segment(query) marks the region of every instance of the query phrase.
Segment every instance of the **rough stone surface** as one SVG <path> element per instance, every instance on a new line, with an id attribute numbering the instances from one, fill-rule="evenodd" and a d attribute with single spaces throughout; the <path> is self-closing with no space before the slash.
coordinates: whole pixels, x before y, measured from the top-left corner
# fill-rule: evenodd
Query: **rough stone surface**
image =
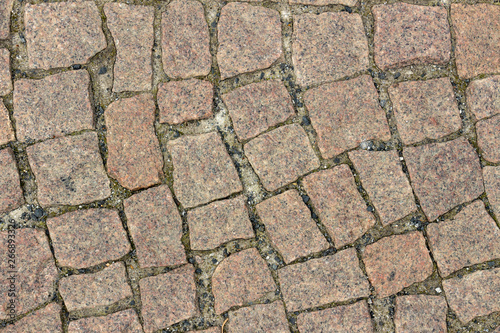
<path id="1" fill-rule="evenodd" d="M 500 7 L 494 4 L 476 4 L 472 5 L 462 4 L 453 4 L 451 7 L 451 17 L 456 39 L 456 48 L 455 52 L 458 75 L 467 78 L 472 77 L 484 73 L 496 73 L 500 71 Z"/>
<path id="2" fill-rule="evenodd" d="M 246 333 L 261 332 L 286 333 L 290 332 L 287 318 L 282 301 L 277 301 L 270 304 L 259 304 L 229 312 L 229 320 L 225 327 L 230 332 Z"/>
<path id="3" fill-rule="evenodd" d="M 372 8 L 375 28 L 374 43 L 375 63 L 383 70 L 413 64 L 445 64 L 450 60 L 451 46 L 451 40 L 446 8 L 441 6 L 420 6 L 403 3 L 397 3 L 386 5 L 377 5 Z"/>
<path id="4" fill-rule="evenodd" d="M 2 48 L 0 51 L 0 95 L 5 95 L 12 91 L 12 83 L 10 69 L 10 54 L 8 50 Z M 2 22 L 0 18 L 0 27 Z M 0 16 L 2 14 L 0 8 Z M 4 3 L 2 2 L 0 6 Z"/>
<path id="5" fill-rule="evenodd" d="M 106 209 L 89 209 L 87 210 L 74 211 L 56 217 L 47 219 L 47 225 L 57 261 L 60 266 L 69 266 L 75 268 L 81 268 L 93 266 L 106 261 L 119 259 L 129 252 L 131 248 L 117 211 Z"/>
<path id="6" fill-rule="evenodd" d="M 181 264 L 186 262 L 186 257 L 184 248 L 181 242 L 182 232 L 182 221 L 170 191 L 167 185 L 161 185 L 138 193 L 124 200 L 124 210 L 127 217 L 127 223 L 129 231 L 135 245 L 138 260 L 141 267 L 160 266 L 171 266 Z"/>
<path id="7" fill-rule="evenodd" d="M 361 271 L 355 249 L 351 248 L 337 253 L 333 255 L 307 261 L 282 268 L 278 272 L 284 300 L 288 311 L 296 311 L 333 302 L 340 302 L 361 297 L 366 297 L 370 294 L 368 281 Z"/>
<path id="8" fill-rule="evenodd" d="M 364 234 L 368 229 L 374 225 L 376 221 L 373 215 L 367 209 L 366 205 L 357 189 L 352 173 L 347 165 L 342 165 L 331 169 L 318 172 L 310 175 L 304 178 L 303 184 L 321 221 L 325 226 L 333 239 L 335 246 L 338 248 L 353 242 Z"/>
<path id="9" fill-rule="evenodd" d="M 14 131 L 11 124 L 8 111 L 0 99 L 0 145 L 6 144 L 7 143 L 16 139 L 15 136 Z"/>
<path id="10" fill-rule="evenodd" d="M 447 314 L 447 305 L 445 297 L 424 295 L 407 295 L 397 297 L 395 303 L 395 312 L 394 321 L 396 329 L 396 332 L 416 333 L 447 332 L 446 316 Z"/>
<path id="11" fill-rule="evenodd" d="M 110 176 L 118 180 L 121 185 L 132 190 L 148 187 L 159 183 L 162 175 L 163 161 L 158 140 L 155 134 L 154 124 L 155 118 L 155 107 L 152 95 L 148 94 L 141 94 L 133 97 L 119 100 L 109 105 L 105 112 L 105 118 L 107 130 L 107 139 L 108 155 L 107 168 Z"/>
<path id="12" fill-rule="evenodd" d="M 111 195 L 109 184 L 98 149 L 98 140 L 95 132 L 87 132 L 76 136 L 53 139 L 30 146 L 26 149 L 31 167 L 36 178 L 38 189 L 38 199 L 41 206 L 58 205 L 75 205 L 104 199 Z"/>
<path id="13" fill-rule="evenodd" d="M 237 135 L 239 139 L 246 140 L 256 136 L 269 128 L 287 120 L 295 114 L 293 108 L 290 97 L 285 87 L 280 81 L 274 80 L 250 84 L 234 90 L 223 95 L 222 98 L 227 107 Z"/>
<path id="14" fill-rule="evenodd" d="M 160 111 L 159 115 L 160 123 L 179 124 L 186 121 L 210 118 L 213 114 L 212 108 L 213 92 L 213 85 L 209 82 L 196 79 L 190 79 L 182 81 L 174 81 L 160 84 L 158 91 L 158 106 Z"/>
<path id="15" fill-rule="evenodd" d="M 208 27 L 205 20 L 203 6 L 196 1 L 177 0 L 172 2 L 167 6 L 167 10 L 162 15 L 162 53 L 163 67 L 166 74 L 171 77 L 180 77 L 184 78 L 196 76 L 202 76 L 207 75 L 210 71 L 211 61 L 211 57 L 209 49 L 209 34 Z"/>
<path id="16" fill-rule="evenodd" d="M 311 212 L 304 203 L 296 190 L 290 190 L 260 203 L 256 206 L 257 212 L 265 226 L 272 242 L 277 248 L 282 255 L 286 263 L 288 263 L 300 257 L 327 249 L 330 246 L 317 227 L 315 222 L 311 217 Z"/>
<path id="17" fill-rule="evenodd" d="M 370 198 L 378 212 L 384 225 L 391 223 L 417 210 L 411 187 L 399 161 L 399 156 L 395 150 L 390 151 L 354 151 L 349 153 L 349 158 L 353 161 L 354 165 L 360 176 L 362 185 L 367 192 Z"/>
<path id="18" fill-rule="evenodd" d="M 500 166 L 495 167 L 491 166 L 487 166 L 483 168 L 484 184 L 487 196 L 489 200 L 491 206 L 493 210 L 496 215 L 497 219 L 500 218 Z"/>
<path id="19" fill-rule="evenodd" d="M 389 93 L 393 103 L 393 107 L 398 129 L 402 139 L 405 144 L 412 144 L 423 140 L 427 138 L 432 139 L 437 139 L 452 133 L 460 129 L 462 124 L 457 104 L 451 83 L 448 78 L 440 78 L 424 81 L 411 81 L 399 83 L 389 88 Z"/>
<path id="20" fill-rule="evenodd" d="M 218 24 L 218 37 L 219 45 L 217 57 L 222 79 L 238 74 L 268 67 L 282 55 L 280 14 L 275 10 L 251 5 L 243 3 L 229 3 L 222 8 L 220 18 Z"/>
<path id="21" fill-rule="evenodd" d="M 222 244 L 234 239 L 242 239 L 255 237 L 252 226 L 249 218 L 247 209 L 245 206 L 244 197 L 238 195 L 238 197 L 226 200 L 216 201 L 207 205 L 188 212 L 187 216 L 190 234 L 190 245 L 193 250 L 207 250 L 215 248 Z"/>
<path id="22" fill-rule="evenodd" d="M 391 136 L 385 114 L 378 102 L 378 95 L 372 80 L 367 74 L 354 79 L 326 84 L 306 91 L 305 100 L 313 126 L 318 136 L 318 145 L 323 158 L 331 158 L 349 149 L 357 147 L 360 143 L 366 140 L 389 140 Z"/>
<path id="23" fill-rule="evenodd" d="M 63 2 L 35 4 L 26 4 L 24 12 L 24 21 L 26 25 L 25 35 L 28 54 L 28 64 L 30 68 L 40 68 L 47 69 L 57 67 L 65 67 L 75 64 L 87 63 L 89 59 L 99 51 L 106 47 L 106 41 L 102 29 L 101 18 L 96 5 L 91 1 L 79 1 L 77 2 Z"/>
<path id="24" fill-rule="evenodd" d="M 317 15 L 313 14 L 305 14 L 298 16 L 294 16 L 294 30 L 292 40 L 293 53 L 292 57 L 298 84 L 306 86 L 315 83 L 321 83 L 349 76 L 367 69 L 369 65 L 368 52 L 368 45 L 360 14 L 349 14 L 345 12 L 333 13 L 329 12 Z"/>
<path id="25" fill-rule="evenodd" d="M 305 132 L 298 124 L 293 124 L 281 127 L 267 133 L 263 134 L 247 143 L 244 148 L 247 157 L 266 189 L 272 191 L 293 181 L 300 176 L 319 167 L 319 161 L 312 148 Z"/>
<path id="26" fill-rule="evenodd" d="M 69 322 L 68 333 L 106 332 L 113 333 L 119 333 L 123 332 L 130 333 L 143 333 L 143 331 L 137 315 L 135 311 L 131 309 L 129 309 L 101 317 L 91 317 Z"/>
<path id="27" fill-rule="evenodd" d="M 168 142 L 167 146 L 172 158 L 174 169 L 173 175 L 174 181 L 174 191 L 177 197 L 184 207 L 192 207 L 209 202 L 216 199 L 223 198 L 231 194 L 242 190 L 242 186 L 239 180 L 237 172 L 219 136 L 215 131 L 210 133 L 194 136 L 185 136 L 175 140 Z"/>
<path id="28" fill-rule="evenodd" d="M 220 333 L 221 329 L 222 328 L 216 327 L 212 327 L 210 328 L 205 330 L 189 331 L 189 333 Z"/>
<path id="29" fill-rule="evenodd" d="M 496 75 L 485 79 L 472 81 L 469 85 L 466 91 L 467 103 L 469 108 L 478 120 L 480 119 L 492 116 L 496 114 L 500 114 L 500 75 Z"/>
<path id="30" fill-rule="evenodd" d="M 107 25 L 112 35 L 116 49 L 116 60 L 114 64 L 114 78 L 113 91 L 119 92 L 124 91 L 139 91 L 151 89 L 152 75 L 152 66 L 151 61 L 154 36 L 153 30 L 154 8 L 149 6 L 139 6 L 129 5 L 122 3 L 107 3 L 104 7 L 104 11 L 107 18 Z"/>
<path id="31" fill-rule="evenodd" d="M 289 0 L 290 5 L 291 4 L 298 4 L 311 5 L 320 6 L 334 4 L 342 4 L 348 6 L 354 6 L 356 5 L 358 1 L 356 0 Z"/>
<path id="32" fill-rule="evenodd" d="M 4 213 L 17 208 L 24 203 L 23 192 L 20 185 L 20 181 L 18 172 L 12 149 L 7 147 L 6 149 L 0 150 L 0 213 Z"/>
<path id="33" fill-rule="evenodd" d="M 89 74 L 84 70 L 80 70 L 52 75 L 39 80 L 22 79 L 15 81 L 14 98 L 14 110 L 13 114 L 16 121 L 17 136 L 20 141 L 39 140 L 63 136 L 70 133 L 86 129 L 94 129 L 93 113 L 89 97 Z"/>
<path id="34" fill-rule="evenodd" d="M 190 265 L 186 265 L 167 273 L 141 279 L 139 282 L 141 292 L 142 308 L 142 315 L 144 319 L 144 332 L 150 333 L 173 324 L 182 320 L 195 316 L 199 314 L 196 297 L 196 288 L 194 278 L 194 268 Z"/>
<path id="35" fill-rule="evenodd" d="M 8 325 L 1 331 L 4 333 L 48 333 L 63 332 L 60 315 L 61 307 L 55 303 L 51 303 L 43 308 L 34 312 L 18 321 L 13 325 Z"/>
<path id="36" fill-rule="evenodd" d="M 0 39 L 5 39 L 9 37 L 10 31 L 10 19 L 12 7 L 14 0 L 5 0 L 0 3 Z"/>
<path id="37" fill-rule="evenodd" d="M 479 159 L 475 151 L 466 139 L 459 138 L 452 141 L 407 148 L 403 151 L 415 193 L 420 200 L 422 208 L 428 219 L 432 221 L 458 204 L 472 200 L 479 196 L 484 190 L 483 186 Z"/>
<path id="38" fill-rule="evenodd" d="M 497 115 L 491 118 L 479 121 L 476 125 L 476 129 L 478 144 L 482 151 L 482 157 L 491 162 L 496 163 L 500 162 L 500 115 Z"/>

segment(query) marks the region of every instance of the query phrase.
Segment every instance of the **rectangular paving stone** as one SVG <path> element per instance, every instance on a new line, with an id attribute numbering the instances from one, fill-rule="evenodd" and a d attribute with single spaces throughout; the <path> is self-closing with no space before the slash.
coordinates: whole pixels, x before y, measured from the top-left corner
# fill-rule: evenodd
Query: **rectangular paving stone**
<path id="1" fill-rule="evenodd" d="M 94 125 L 92 108 L 89 95 L 89 74 L 84 70 L 80 70 L 51 75 L 39 80 L 22 79 L 15 82 L 13 98 L 14 106 L 13 114 L 16 121 L 16 130 L 18 139 L 22 141 L 39 140 L 63 136 L 78 131 L 86 129 L 93 129 Z"/>
<path id="2" fill-rule="evenodd" d="M 136 312 L 132 309 L 122 311 L 101 317 L 89 317 L 69 322 L 68 333 L 101 332 L 118 333 L 122 332 L 131 333 L 143 333 L 143 331 Z"/>
<path id="3" fill-rule="evenodd" d="M 334 4 L 342 4 L 348 6 L 354 6 L 357 4 L 357 0 L 289 0 L 290 5 L 291 4 L 300 4 L 309 5 L 320 6 Z"/>
<path id="4" fill-rule="evenodd" d="M 60 314 L 61 308 L 59 304 L 51 303 L 44 307 L 34 312 L 16 322 L 12 325 L 8 324 L 2 331 L 2 333 L 50 333 L 63 332 Z"/>
<path id="5" fill-rule="evenodd" d="M 475 115 L 476 119 L 480 119 L 492 116 L 496 114 L 500 114 L 500 75 L 492 76 L 484 79 L 471 81 L 466 91 L 467 103 L 470 111 Z"/>
<path id="6" fill-rule="evenodd" d="M 448 309 L 445 297 L 424 295 L 407 295 L 405 296 L 397 296 L 395 302 L 395 310 L 394 321 L 396 332 L 418 333 L 427 332 L 447 332 L 447 323 L 446 318 Z"/>
<path id="7" fill-rule="evenodd" d="M 10 19 L 12 7 L 14 0 L 5 0 L 1 2 L 0 3 L 0 39 L 5 39 L 9 37 L 10 31 Z"/>
<path id="8" fill-rule="evenodd" d="M 24 203 L 24 199 L 23 192 L 21 188 L 19 174 L 13 152 L 11 148 L 7 148 L 0 150 L 0 213 L 4 213 L 17 208 Z"/>
<path id="9" fill-rule="evenodd" d="M 482 151 L 482 157 L 491 162 L 496 163 L 500 162 L 500 115 L 496 115 L 488 119 L 481 120 L 476 123 L 476 129 L 478 145 Z"/>
<path id="10" fill-rule="evenodd" d="M 341 302 L 362 297 L 366 297 L 370 294 L 368 281 L 361 271 L 355 249 L 351 248 L 326 257 L 315 259 L 285 267 L 278 271 L 283 297 L 288 311 L 294 311 L 301 310 L 334 302 Z"/>
<path id="11" fill-rule="evenodd" d="M 483 174 L 485 190 L 490 204 L 498 220 L 500 216 L 500 166 L 495 167 L 493 166 L 485 166 L 483 169 Z"/>
<path id="12" fill-rule="evenodd" d="M 0 95 L 6 95 L 12 91 L 12 84 L 10 68 L 10 54 L 8 50 L 2 48 L 0 51 Z M 0 27 L 2 22 L 0 18 Z M 0 10 L 0 16 L 1 14 L 1 8 Z"/>
<path id="13" fill-rule="evenodd" d="M 127 217 L 127 225 L 135 245 L 137 258 L 141 267 L 162 266 L 176 265 L 186 263 L 185 249 L 181 242 L 182 232 L 182 221 L 171 193 L 167 185 L 162 185 L 138 193 L 124 200 L 124 210 Z"/>
<path id="14" fill-rule="evenodd" d="M 15 140 L 15 134 L 10 120 L 9 113 L 7 109 L 0 99 L 0 145 L 2 145 Z"/>
<path id="15" fill-rule="evenodd" d="M 249 307 L 241 308 L 237 310 L 229 312 L 229 320 L 224 328 L 231 332 L 245 333 L 262 332 L 285 333 L 290 332 L 288 322 L 283 304 L 281 301 L 276 301 L 270 304 L 257 304 Z"/>

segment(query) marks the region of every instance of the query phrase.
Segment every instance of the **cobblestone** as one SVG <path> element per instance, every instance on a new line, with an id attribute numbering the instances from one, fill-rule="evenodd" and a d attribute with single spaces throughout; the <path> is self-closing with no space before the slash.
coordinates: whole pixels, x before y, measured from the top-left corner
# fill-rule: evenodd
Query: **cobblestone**
<path id="1" fill-rule="evenodd" d="M 409 295 L 396 297 L 394 321 L 397 332 L 419 333 L 422 332 L 446 332 L 447 330 L 446 322 L 447 308 L 447 304 L 444 297 L 423 295 Z"/>
<path id="2" fill-rule="evenodd" d="M 0 102 L 0 145 L 2 145 L 15 140 L 15 134 L 11 124 L 8 111 L 4 105 Z"/>
<path id="3" fill-rule="evenodd" d="M 0 151 L 0 212 L 3 213 L 11 210 L 17 208 L 24 203 L 24 199 L 22 190 L 20 186 L 20 182 L 15 160 L 11 148 L 7 148 Z"/>
<path id="4" fill-rule="evenodd" d="M 0 95 L 5 95 L 12 91 L 12 84 L 10 70 L 10 54 L 8 50 L 2 48 L 0 51 Z M 1 11 L 0 14 L 1 16 Z"/>
<path id="5" fill-rule="evenodd" d="M 143 333 L 143 331 L 137 315 L 133 309 L 129 309 L 102 317 L 91 317 L 69 322 L 68 333 L 100 332 L 116 332 L 139 333 Z"/>
<path id="6" fill-rule="evenodd" d="M 317 6 L 335 4 L 342 4 L 348 6 L 354 6 L 357 4 L 357 0 L 289 0 L 290 5 L 291 4 L 298 4 L 313 5 Z"/>
<path id="7" fill-rule="evenodd" d="M 229 320 L 226 327 L 230 332 L 249 333 L 258 331 L 259 332 L 266 332 L 285 333 L 289 332 L 289 327 L 282 301 L 277 301 L 270 304 L 259 304 L 229 312 Z"/>
<path id="8" fill-rule="evenodd" d="M 4 39 L 9 37 L 10 31 L 10 26 L 9 26 L 12 7 L 14 0 L 4 0 L 0 5 L 0 39 Z"/>
<path id="9" fill-rule="evenodd" d="M 476 125 L 476 129 L 478 140 L 478 144 L 481 149 L 483 153 L 482 155 L 485 159 L 494 163 L 500 162 L 500 115 L 497 115 L 491 118 L 479 121 Z"/>
<path id="10" fill-rule="evenodd" d="M 483 168 L 484 185 L 488 198 L 493 210 L 498 218 L 500 215 L 500 167 L 487 166 Z"/>
<path id="11" fill-rule="evenodd" d="M 500 114 L 500 76 L 492 76 L 485 79 L 472 81 L 466 91 L 467 103 L 470 109 L 477 119 L 480 119 L 492 116 L 496 114 Z"/>
<path id="12" fill-rule="evenodd" d="M 30 314 L 17 322 L 13 325 L 9 325 L 1 331 L 7 333 L 17 333 L 22 332 L 29 333 L 34 332 L 47 333 L 62 332 L 62 325 L 60 316 L 61 306 L 55 303 L 50 303 L 45 307 Z"/>

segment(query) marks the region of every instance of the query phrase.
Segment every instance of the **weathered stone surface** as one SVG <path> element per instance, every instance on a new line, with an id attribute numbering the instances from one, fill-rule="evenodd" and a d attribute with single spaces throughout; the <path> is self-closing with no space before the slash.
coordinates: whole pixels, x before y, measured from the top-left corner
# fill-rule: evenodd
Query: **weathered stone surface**
<path id="1" fill-rule="evenodd" d="M 497 115 L 491 118 L 482 120 L 476 123 L 476 129 L 478 144 L 482 151 L 482 156 L 487 160 L 491 162 L 496 163 L 500 162 L 500 115 Z"/>
<path id="2" fill-rule="evenodd" d="M 220 333 L 221 329 L 220 327 L 212 327 L 210 328 L 205 330 L 189 331 L 189 333 Z"/>
<path id="3" fill-rule="evenodd" d="M 364 234 L 368 229 L 374 225 L 376 221 L 373 215 L 367 209 L 366 205 L 357 189 L 352 173 L 347 165 L 342 165 L 331 169 L 322 171 L 309 175 L 304 178 L 303 184 L 306 191 L 308 193 L 321 221 L 325 226 L 333 239 L 335 246 L 338 248 L 353 242 Z"/>
<path id="4" fill-rule="evenodd" d="M 4 333 L 50 333 L 63 332 L 60 315 L 61 307 L 55 303 L 51 303 L 43 308 L 34 312 L 18 321 L 13 325 L 8 324 L 2 331 Z"/>
<path id="5" fill-rule="evenodd" d="M 357 4 L 357 0 L 289 0 L 290 5 L 291 4 L 298 4 L 311 5 L 320 6 L 332 4 L 342 4 L 348 6 L 354 6 Z"/>
<path id="6" fill-rule="evenodd" d="M 141 267 L 160 266 L 171 266 L 181 264 L 186 262 L 186 257 L 184 248 L 181 242 L 182 232 L 182 221 L 170 191 L 167 185 L 162 185 L 138 193 L 124 200 L 124 210 L 127 217 L 127 225 L 135 246 L 138 260 Z"/>
<path id="7" fill-rule="evenodd" d="M 31 167 L 35 175 L 38 187 L 38 200 L 41 206 L 60 205 L 75 205 L 104 199 L 111 195 L 110 184 L 103 167 L 103 163 L 99 154 L 97 134 L 93 132 L 87 132 L 79 135 L 59 138 L 35 144 L 26 149 Z"/>
<path id="8" fill-rule="evenodd" d="M 404 149 L 403 154 L 406 161 L 415 193 L 420 200 L 422 208 L 428 219 L 432 221 L 458 204 L 472 200 L 479 196 L 484 190 L 483 186 L 479 159 L 473 147 L 462 137 L 449 142 L 425 145 L 417 147 L 408 147 Z"/>
<path id="9" fill-rule="evenodd" d="M 8 110 L 0 100 L 0 145 L 2 145 L 15 140 L 15 134 L 10 121 Z"/>
<path id="10" fill-rule="evenodd" d="M 290 332 L 287 318 L 282 301 L 277 301 L 270 304 L 259 304 L 229 312 L 229 320 L 225 327 L 230 332 L 247 333 L 260 332 L 286 333 Z"/>
<path id="11" fill-rule="evenodd" d="M 395 324 L 396 332 L 420 333 L 425 332 L 447 332 L 446 313 L 447 315 L 447 305 L 445 297 L 424 295 L 408 295 L 396 297 L 394 322 Z"/>
<path id="12" fill-rule="evenodd" d="M 15 0 L 5 0 L 0 3 L 0 39 L 5 39 L 9 37 L 10 31 L 10 19 L 13 2 Z"/>
<path id="13" fill-rule="evenodd" d="M 114 78 L 113 91 L 119 92 L 124 91 L 139 91 L 151 89 L 152 77 L 152 66 L 151 61 L 154 38 L 153 27 L 154 11 L 153 7 L 147 6 L 136 6 L 123 3 L 107 3 L 104 7 L 104 11 L 107 18 L 107 25 L 112 35 L 116 49 L 116 60 L 114 64 Z"/>
<path id="14" fill-rule="evenodd" d="M 500 166 L 495 167 L 491 166 L 487 166 L 483 168 L 484 184 L 487 196 L 489 200 L 491 206 L 497 218 L 500 217 Z"/>
<path id="15" fill-rule="evenodd" d="M 333 302 L 339 302 L 361 297 L 366 297 L 370 294 L 368 281 L 361 271 L 355 249 L 351 248 L 337 253 L 333 255 L 296 264 L 282 268 L 278 272 L 284 300 L 288 311 L 296 311 Z"/>
<path id="16" fill-rule="evenodd" d="M 21 190 L 19 175 L 13 153 L 12 148 L 7 148 L 0 151 L 0 213 L 4 213 L 17 208 L 24 203 L 23 191 Z"/>
<path id="17" fill-rule="evenodd" d="M 93 113 L 89 97 L 89 74 L 84 70 L 55 74 L 39 80 L 22 79 L 16 81 L 13 98 L 14 104 L 14 110 L 13 114 L 16 121 L 17 136 L 20 141 L 39 140 L 63 136 L 70 133 L 87 129 L 93 129 L 94 125 L 93 118 Z"/>
<path id="18" fill-rule="evenodd" d="M 451 40 L 446 8 L 441 6 L 420 6 L 403 3 L 395 3 L 386 5 L 377 5 L 373 7 L 374 23 L 375 27 L 374 42 L 375 62 L 382 70 L 414 64 L 445 64 L 449 61 L 451 52 Z"/>
<path id="19" fill-rule="evenodd" d="M 211 57 L 209 49 L 209 34 L 208 27 L 205 20 L 203 6 L 198 1 L 181 0 L 177 0 L 172 2 L 167 6 L 167 10 L 162 15 L 162 53 L 163 67 L 166 74 L 171 77 L 180 77 L 184 78 L 196 76 L 202 76 L 207 75 L 210 71 L 211 61 Z"/>
<path id="20" fill-rule="evenodd" d="M 476 119 L 480 119 L 492 116 L 496 114 L 500 114 L 500 75 L 496 76 L 492 76 L 484 79 L 472 81 L 466 90 L 467 104 L 469 108 L 475 115 Z"/>
<path id="21" fill-rule="evenodd" d="M 0 95 L 5 95 L 12 91 L 12 84 L 10 68 L 10 54 L 8 50 L 2 48 L 0 51 Z M 0 27 L 2 22 L 0 18 Z M 0 8 L 0 15 L 2 14 Z"/>
<path id="22" fill-rule="evenodd" d="M 141 94 L 130 98 L 121 99 L 110 104 L 105 112 L 105 119 L 107 130 L 107 140 L 108 152 L 107 169 L 111 177 L 115 178 L 123 186 L 132 190 L 148 187 L 159 183 L 162 175 L 163 161 L 158 140 L 155 134 L 154 124 L 155 118 L 155 105 L 151 94 Z"/>
<path id="23" fill-rule="evenodd" d="M 237 135 L 241 140 L 246 140 L 256 136 L 271 127 L 283 122 L 295 114 L 293 108 L 290 97 L 285 87 L 280 81 L 274 80 L 250 84 L 236 89 L 223 95 L 222 98 L 227 107 Z"/>
<path id="24" fill-rule="evenodd" d="M 102 29 L 101 17 L 94 2 L 90 1 L 79 1 L 77 2 L 65 2 L 33 4 L 26 4 L 24 12 L 24 21 L 26 25 L 25 35 L 28 54 L 28 64 L 30 68 L 40 68 L 47 69 L 57 67 L 65 67 L 75 64 L 87 63 L 89 59 L 99 51 L 106 47 L 106 41 Z"/>
<path id="25" fill-rule="evenodd" d="M 432 139 L 437 139 L 452 133 L 460 129 L 462 124 L 457 104 L 451 83 L 448 78 L 440 78 L 424 81 L 411 81 L 399 83 L 393 86 L 389 87 L 389 93 L 393 103 L 393 107 L 398 129 L 402 139 L 405 144 L 412 144 L 423 140 L 427 138 Z"/>
<path id="26" fill-rule="evenodd" d="M 212 278 L 212 289 L 215 299 L 214 307 L 217 314 L 227 311 L 230 307 L 243 305 L 248 302 L 253 301 L 276 289 L 276 286 L 266 263 L 255 248 L 251 248 L 231 255 L 220 263 L 214 272 Z"/>
<path id="27" fill-rule="evenodd" d="M 190 242 L 192 250 L 207 250 L 215 248 L 224 243 L 234 239 L 249 238 L 254 237 L 253 229 L 245 205 L 243 195 L 238 197 L 226 200 L 216 201 L 205 206 L 197 208 L 188 212 L 187 216 L 190 234 Z"/>
<path id="28" fill-rule="evenodd" d="M 69 322 L 68 333 L 106 332 L 113 333 L 127 332 L 128 333 L 144 333 L 136 313 L 133 309 L 129 309 L 101 317 L 89 317 Z"/>
<path id="29" fill-rule="evenodd" d="M 209 202 L 216 199 L 223 198 L 233 193 L 241 191 L 242 187 L 236 170 L 219 136 L 216 132 L 210 132 L 205 134 L 194 136 L 184 136 L 178 139 L 168 142 L 167 146 L 172 158 L 174 169 L 173 175 L 174 181 L 173 185 L 175 194 L 184 207 L 192 207 Z"/>
<path id="30" fill-rule="evenodd" d="M 345 12 L 334 13 L 328 12 L 317 15 L 313 14 L 305 14 L 298 16 L 294 16 L 294 28 L 292 40 L 293 53 L 292 57 L 298 84 L 305 86 L 312 84 L 325 82 L 349 76 L 367 69 L 369 65 L 368 52 L 368 45 L 360 14 L 349 14 Z"/>
<path id="31" fill-rule="evenodd" d="M 217 57 L 222 79 L 238 74 L 268 67 L 282 55 L 280 14 L 275 10 L 243 3 L 229 3 L 222 8 L 218 25 L 218 38 L 219 44 Z"/>

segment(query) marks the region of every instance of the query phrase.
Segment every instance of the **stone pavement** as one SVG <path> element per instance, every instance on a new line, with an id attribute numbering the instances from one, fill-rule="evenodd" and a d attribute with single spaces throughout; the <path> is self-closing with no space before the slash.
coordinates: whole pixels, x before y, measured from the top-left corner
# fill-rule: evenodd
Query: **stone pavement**
<path id="1" fill-rule="evenodd" d="M 0 332 L 145 332 L 294 332 L 500 332 L 500 5 L 498 1 L 410 0 L 406 3 L 376 0 L 132 0 L 124 2 L 105 0 L 0 0 L 0 12 Z"/>

